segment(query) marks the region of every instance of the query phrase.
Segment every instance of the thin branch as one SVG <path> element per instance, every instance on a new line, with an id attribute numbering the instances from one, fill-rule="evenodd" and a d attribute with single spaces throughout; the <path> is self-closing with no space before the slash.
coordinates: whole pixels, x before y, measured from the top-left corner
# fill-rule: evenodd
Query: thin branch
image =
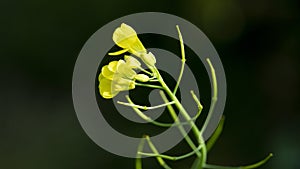
<path id="1" fill-rule="evenodd" d="M 185 130 L 181 124 L 179 119 L 175 112 L 175 111 L 171 105 L 168 105 L 167 107 L 174 121 L 177 125 L 178 128 L 180 132 L 183 136 L 189 145 L 193 150 L 196 150 L 197 149 L 195 145 L 191 139 L 188 135 Z M 160 91 L 160 94 L 162 98 L 166 103 L 169 102 L 166 96 L 163 91 Z M 200 157 L 201 155 L 199 151 L 196 151 L 197 156 Z"/>
<path id="2" fill-rule="evenodd" d="M 153 73 L 150 72 L 146 70 L 141 67 L 138 67 L 138 69 L 139 69 L 143 72 L 151 76 L 153 76 Z"/>
<path id="3" fill-rule="evenodd" d="M 117 103 L 122 105 L 132 107 L 141 109 L 146 110 L 150 110 L 159 108 L 164 107 L 168 105 L 174 104 L 175 103 L 174 101 L 167 103 L 161 104 L 156 106 L 152 106 L 150 107 L 137 105 L 132 103 L 128 103 L 119 101 L 117 101 Z"/>
<path id="4" fill-rule="evenodd" d="M 193 155 L 198 151 L 201 149 L 202 145 L 199 145 L 196 150 L 190 152 L 181 156 L 172 156 L 159 154 L 151 153 L 137 152 L 141 155 L 148 156 L 156 157 L 160 157 L 168 160 L 172 160 L 174 161 L 183 159 L 189 157 Z"/>
<path id="5" fill-rule="evenodd" d="M 182 60 L 181 59 L 182 63 L 180 73 L 175 87 L 173 93 L 174 94 L 176 94 L 177 91 L 183 75 L 185 64 L 186 61 L 185 56 L 184 44 L 181 32 L 180 33 L 180 29 L 178 25 L 176 25 L 177 30 L 178 32 L 180 43 L 181 50 Z"/>
<path id="6" fill-rule="evenodd" d="M 138 115 L 144 120 L 155 125 L 163 127 L 169 127 L 173 125 L 168 123 L 163 123 L 152 120 L 151 118 L 147 116 L 141 111 L 137 108 L 133 107 L 132 108 L 137 114 Z M 127 94 L 126 97 L 126 98 L 130 104 L 133 104 L 132 100 L 130 98 Z"/>
<path id="7" fill-rule="evenodd" d="M 190 91 L 192 96 L 198 107 L 198 110 L 201 112 L 203 108 L 202 104 L 201 103 L 195 94 L 193 90 Z"/>
<path id="8" fill-rule="evenodd" d="M 142 169 L 142 158 L 141 160 L 142 157 L 143 156 L 138 153 L 137 154 L 136 157 L 136 169 Z M 145 142 L 145 138 L 142 138 L 138 146 L 137 152 L 143 151 L 144 144 Z"/>
<path id="9" fill-rule="evenodd" d="M 207 117 L 203 126 L 200 132 L 202 136 L 203 133 L 206 129 L 209 123 L 215 107 L 217 100 L 217 91 L 218 93 L 217 82 L 216 77 L 215 70 L 209 58 L 206 59 L 209 65 L 211 70 L 212 82 L 213 91 L 212 95 L 213 95 L 211 100 L 211 104 Z"/>
<path id="10" fill-rule="evenodd" d="M 140 83 L 135 82 L 136 87 L 137 86 L 141 86 L 146 87 L 159 89 L 163 89 L 163 87 L 155 85 L 146 84 Z"/>
<path id="11" fill-rule="evenodd" d="M 251 169 L 256 168 L 264 164 L 272 157 L 273 157 L 273 155 L 271 152 L 266 158 L 254 164 L 246 166 L 241 166 L 242 169 Z"/>
<path id="12" fill-rule="evenodd" d="M 156 148 L 152 142 L 151 141 L 149 137 L 150 136 L 145 136 L 145 137 L 148 142 L 150 148 L 155 154 L 159 154 L 158 150 Z M 163 159 L 163 158 L 156 156 L 156 158 L 160 165 L 166 169 L 171 169 Z"/>

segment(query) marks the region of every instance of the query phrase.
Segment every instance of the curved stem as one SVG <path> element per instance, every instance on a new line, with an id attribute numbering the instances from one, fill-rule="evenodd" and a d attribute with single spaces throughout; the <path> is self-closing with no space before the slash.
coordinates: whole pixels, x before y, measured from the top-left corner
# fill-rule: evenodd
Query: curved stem
<path id="1" fill-rule="evenodd" d="M 262 165 L 268 161 L 273 155 L 271 152 L 266 158 L 254 164 L 246 166 L 241 166 L 242 169 L 251 169 L 256 168 Z"/>
<path id="2" fill-rule="evenodd" d="M 198 107 L 198 111 L 200 111 L 201 112 L 203 108 L 202 104 L 201 103 L 195 94 L 193 90 L 190 91 L 190 92 Z"/>
<path id="3" fill-rule="evenodd" d="M 156 148 L 151 141 L 149 137 L 150 136 L 145 136 L 145 137 L 148 142 L 148 144 L 150 148 L 155 154 L 159 154 L 158 150 Z M 163 159 L 163 158 L 156 156 L 157 160 L 161 166 L 165 168 L 166 169 L 171 169 Z"/>
<path id="4" fill-rule="evenodd" d="M 184 138 L 192 149 L 195 151 L 198 157 L 201 157 L 201 155 L 199 151 L 197 151 L 196 152 L 196 147 L 191 139 L 188 135 L 183 127 L 180 122 L 180 121 L 173 108 L 171 105 L 168 105 L 167 107 L 170 113 L 170 114 L 174 120 L 174 122 L 179 126 L 177 126 L 180 132 L 183 136 Z M 160 91 L 160 94 L 162 98 L 165 102 L 169 102 L 163 91 Z"/>
<path id="5" fill-rule="evenodd" d="M 137 108 L 136 107 L 132 107 L 132 108 L 137 114 L 138 115 L 144 120 L 155 125 L 162 127 L 173 127 L 181 125 L 187 125 L 190 123 L 186 122 L 183 122 L 179 124 L 169 123 L 164 123 L 158 122 L 145 115 L 144 113 Z M 200 111 L 199 110 L 195 117 L 194 116 L 191 120 L 195 121 L 199 116 L 200 115 Z M 127 95 L 125 96 L 129 103 L 132 104 L 133 104 L 133 103 L 129 96 Z"/>
<path id="6" fill-rule="evenodd" d="M 218 92 L 216 76 L 214 68 L 212 65 L 212 64 L 209 58 L 206 59 L 209 65 L 211 70 L 212 81 L 213 87 L 212 85 L 213 89 L 213 94 L 211 102 L 211 105 L 209 110 L 208 115 L 203 126 L 201 130 L 201 134 L 203 134 L 203 133 L 206 129 L 209 123 L 215 107 L 215 105 L 217 101 L 217 92 Z"/>
<path id="7" fill-rule="evenodd" d="M 271 152 L 266 158 L 254 164 L 246 166 L 233 167 L 231 166 L 224 166 L 214 165 L 208 164 L 204 164 L 203 168 L 210 169 L 253 169 L 258 167 L 262 165 L 268 161 L 273 155 Z"/>
<path id="8" fill-rule="evenodd" d="M 206 164 L 202 167 L 205 169 L 241 169 L 241 167 L 236 167 L 224 166 L 214 165 Z"/>
<path id="9" fill-rule="evenodd" d="M 189 157 L 193 155 L 198 151 L 201 149 L 202 145 L 201 145 L 197 147 L 197 149 L 184 155 L 180 156 L 170 156 L 161 154 L 147 153 L 142 152 L 138 152 L 138 154 L 146 156 L 151 156 L 155 157 L 157 156 L 168 160 L 172 160 L 174 161 L 183 159 Z"/>
<path id="10" fill-rule="evenodd" d="M 165 127 L 169 127 L 173 125 L 171 124 L 158 122 L 153 120 L 149 117 L 147 116 L 137 108 L 136 107 L 132 107 L 133 110 L 144 120 L 158 126 Z M 129 103 L 132 104 L 133 104 L 133 103 L 129 96 L 127 95 L 125 96 Z"/>
<path id="11" fill-rule="evenodd" d="M 163 88 L 171 99 L 176 102 L 175 103 L 176 107 L 178 108 L 180 112 L 190 125 L 191 126 L 194 133 L 197 139 L 198 142 L 200 135 L 200 134 L 199 130 L 195 123 L 191 119 L 191 118 L 175 95 L 169 88 L 165 82 L 164 81 L 158 70 L 154 67 L 153 69 L 154 73 L 158 75 L 157 77 Z"/>
<path id="12" fill-rule="evenodd" d="M 150 110 L 159 108 L 164 107 L 168 105 L 170 105 L 175 103 L 174 101 L 158 105 L 149 107 L 145 106 L 135 105 L 137 104 L 123 102 L 119 101 L 117 101 L 117 103 L 125 106 L 133 107 L 145 110 Z"/>
<path id="13" fill-rule="evenodd" d="M 211 62 L 209 58 L 208 58 L 206 59 L 210 67 L 212 79 L 213 87 L 213 94 L 210 108 L 208 114 L 208 115 L 200 132 L 200 138 L 199 136 L 200 143 L 205 145 L 202 150 L 203 156 L 202 155 L 202 160 L 201 162 L 203 167 L 206 163 L 207 157 L 207 151 L 204 138 L 203 137 L 203 133 L 206 129 L 209 123 L 215 107 L 215 105 L 217 101 L 217 82 L 214 67 L 213 67 Z"/>
<path id="14" fill-rule="evenodd" d="M 179 101 L 173 92 L 171 92 L 171 91 L 164 81 L 162 77 L 156 67 L 151 67 L 152 72 L 154 73 L 161 84 L 163 88 L 172 100 L 175 101 L 175 104 L 178 109 L 179 109 L 180 113 L 182 113 L 183 117 L 187 120 L 192 128 L 192 130 L 196 137 L 200 145 L 204 145 L 202 149 L 201 148 L 202 154 L 202 158 L 201 162 L 203 167 L 206 163 L 207 157 L 207 152 L 205 144 L 205 141 L 203 137 L 203 130 L 204 132 L 209 122 L 213 112 L 217 99 L 217 85 L 216 80 L 215 71 L 209 59 L 207 57 L 207 61 L 210 67 L 212 75 L 213 85 L 213 91 L 212 104 L 211 104 L 207 119 L 206 119 L 203 127 L 200 131 L 194 122 L 195 121 L 191 121 L 191 119 L 189 115 Z"/>
<path id="15" fill-rule="evenodd" d="M 183 75 L 185 64 L 186 60 L 185 57 L 185 53 L 183 40 L 182 35 L 181 33 L 178 25 L 176 25 L 176 26 L 178 33 L 180 42 L 181 52 L 182 58 L 181 62 L 182 61 L 180 73 L 175 87 L 173 92 L 175 95 L 177 91 Z"/>

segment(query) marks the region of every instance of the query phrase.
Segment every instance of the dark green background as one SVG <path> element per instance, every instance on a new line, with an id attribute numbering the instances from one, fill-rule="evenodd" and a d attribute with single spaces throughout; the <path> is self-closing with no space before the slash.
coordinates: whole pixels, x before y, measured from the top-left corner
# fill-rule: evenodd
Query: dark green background
<path id="1" fill-rule="evenodd" d="M 233 0 L 151 1 L 70 1 L 30 0 L 26 1 L 6 0 L 0 2 L 1 33 L 0 62 L 1 81 L 0 86 L 1 94 L 0 141 L 0 169 L 7 169 L 103 169 L 134 168 L 134 160 L 116 156 L 105 151 L 92 142 L 82 129 L 76 117 L 72 102 L 71 90 L 73 69 L 77 56 L 83 45 L 94 32 L 110 21 L 128 14 L 150 11 L 170 13 L 186 19 L 199 27 L 209 38 L 215 46 L 221 58 L 227 76 L 228 96 L 225 111 L 226 119 L 224 131 L 216 145 L 209 155 L 209 162 L 230 165 L 239 165 L 251 163 L 262 158 L 270 152 L 275 154 L 274 158 L 262 168 L 283 169 L 296 169 L 300 168 L 299 158 L 300 154 L 299 133 L 299 72 L 300 6 L 297 0 L 262 0 L 242 1 Z M 154 159 L 146 159 L 145 164 L 145 169 L 159 168 Z M 175 163 L 174 168 L 187 169 L 192 159 Z"/>

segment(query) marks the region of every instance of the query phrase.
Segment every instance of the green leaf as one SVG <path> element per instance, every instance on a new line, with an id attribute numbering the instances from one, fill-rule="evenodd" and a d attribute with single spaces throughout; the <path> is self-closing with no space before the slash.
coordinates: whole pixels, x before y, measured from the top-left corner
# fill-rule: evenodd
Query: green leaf
<path id="1" fill-rule="evenodd" d="M 211 148 L 212 148 L 219 137 L 223 129 L 224 122 L 225 118 L 223 115 L 219 123 L 217 128 L 211 137 L 207 142 L 206 147 L 208 152 Z"/>

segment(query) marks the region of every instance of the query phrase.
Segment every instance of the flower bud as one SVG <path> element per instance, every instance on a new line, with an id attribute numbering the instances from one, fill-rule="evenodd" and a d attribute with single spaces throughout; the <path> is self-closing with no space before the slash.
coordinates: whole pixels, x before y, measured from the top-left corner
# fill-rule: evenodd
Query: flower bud
<path id="1" fill-rule="evenodd" d="M 143 82 L 148 82 L 149 81 L 149 77 L 147 75 L 143 74 L 137 74 L 135 77 L 136 80 Z"/>
<path id="2" fill-rule="evenodd" d="M 156 59 L 154 55 L 150 52 L 147 54 L 145 54 L 141 55 L 141 59 L 142 59 L 144 63 L 150 66 L 154 66 L 156 62 Z"/>

